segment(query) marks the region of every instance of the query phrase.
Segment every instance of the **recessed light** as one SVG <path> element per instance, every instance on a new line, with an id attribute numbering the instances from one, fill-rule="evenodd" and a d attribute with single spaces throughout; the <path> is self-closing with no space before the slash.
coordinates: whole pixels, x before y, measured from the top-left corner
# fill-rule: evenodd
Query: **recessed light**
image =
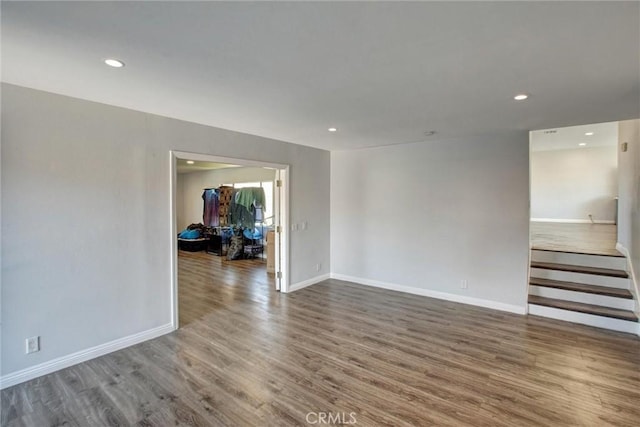
<path id="1" fill-rule="evenodd" d="M 195 162 L 191 160 L 187 160 L 186 163 L 192 165 L 195 163 Z"/>
<path id="2" fill-rule="evenodd" d="M 587 132 L 586 131 L 585 136 L 590 136 L 594 135 L 594 132 Z"/>
<path id="3" fill-rule="evenodd" d="M 526 94 L 516 94 L 518 95 L 514 96 L 514 99 L 518 101 L 526 100 L 528 97 L 528 95 Z"/>
<path id="4" fill-rule="evenodd" d="M 120 68 L 124 67 L 125 63 L 121 61 L 116 59 L 109 58 L 104 60 L 105 64 L 115 68 Z"/>
<path id="5" fill-rule="evenodd" d="M 584 143 L 579 143 L 579 146 L 586 146 L 587 144 L 583 142 Z"/>
<path id="6" fill-rule="evenodd" d="M 327 129 L 329 130 L 327 131 L 332 132 L 336 132 L 338 129 L 334 127 L 331 127 Z"/>

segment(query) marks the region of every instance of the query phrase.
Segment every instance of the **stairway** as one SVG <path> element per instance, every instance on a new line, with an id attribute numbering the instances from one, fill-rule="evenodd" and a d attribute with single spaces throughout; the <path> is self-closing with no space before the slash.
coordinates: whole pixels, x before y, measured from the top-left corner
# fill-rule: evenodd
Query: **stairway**
<path id="1" fill-rule="evenodd" d="M 529 314 L 542 316 L 624 332 L 637 334 L 639 330 L 638 318 L 634 312 L 635 300 L 630 290 L 631 281 L 626 270 L 626 259 L 623 255 L 613 256 L 573 253 L 545 250 L 532 249 L 528 302 Z"/>

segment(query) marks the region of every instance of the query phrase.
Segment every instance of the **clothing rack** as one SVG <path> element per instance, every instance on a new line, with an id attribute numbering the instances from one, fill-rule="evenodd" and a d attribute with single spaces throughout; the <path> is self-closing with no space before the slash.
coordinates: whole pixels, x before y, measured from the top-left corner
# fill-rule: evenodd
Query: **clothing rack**
<path id="1" fill-rule="evenodd" d="M 203 217 L 205 224 L 212 226 L 213 234 L 209 236 L 209 241 L 207 252 L 222 256 L 225 246 L 236 255 L 235 246 L 231 244 L 229 235 L 233 235 L 235 231 L 239 229 L 242 240 L 241 252 L 243 258 L 251 258 L 258 257 L 263 258 L 264 252 L 265 229 L 264 224 L 264 207 L 265 197 L 263 187 L 245 187 L 238 189 L 226 186 L 215 188 L 208 187 L 203 189 L 203 198 L 205 202 Z M 207 205 L 208 200 L 215 200 L 215 205 Z M 211 216 L 214 212 L 217 216 L 214 222 Z M 216 196 L 205 196 L 214 192 Z"/>
<path id="2" fill-rule="evenodd" d="M 233 232 L 233 227 L 229 226 L 218 226 L 212 227 L 213 233 L 209 238 L 209 244 L 207 248 L 207 253 L 211 253 L 215 254 L 219 256 L 223 256 L 225 251 L 224 250 L 225 246 L 228 247 L 229 243 L 229 237 L 225 237 L 224 232 L 230 230 L 232 236 Z"/>

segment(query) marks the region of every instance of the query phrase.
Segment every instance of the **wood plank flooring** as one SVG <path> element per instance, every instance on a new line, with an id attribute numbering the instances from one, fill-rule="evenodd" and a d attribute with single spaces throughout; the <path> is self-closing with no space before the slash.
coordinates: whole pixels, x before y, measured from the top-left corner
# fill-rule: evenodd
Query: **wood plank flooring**
<path id="1" fill-rule="evenodd" d="M 244 272 L 221 271 L 202 254 L 180 254 L 180 266 L 194 267 L 179 271 L 185 290 L 201 293 L 191 299 L 203 303 L 190 313 L 183 309 L 186 326 L 175 332 L 2 391 L 1 426 L 77 425 L 81 426 L 124 425 L 155 426 L 182 425 L 279 426 L 308 425 L 307 414 L 313 412 L 354 415 L 358 425 L 429 426 L 635 426 L 640 418 L 640 339 L 634 336 L 532 316 L 528 317 L 331 280 L 286 295 L 270 291 L 268 277 L 250 283 L 253 274 L 247 266 Z"/>
<path id="2" fill-rule="evenodd" d="M 179 320 L 179 326 L 183 327 L 209 314 L 226 305 L 234 303 L 238 299 L 248 298 L 261 303 L 268 303 L 271 299 L 279 297 L 275 289 L 275 275 L 266 272 L 266 260 L 258 258 L 228 261 L 225 256 L 218 256 L 204 252 L 196 252 L 180 251 L 178 264 Z M 240 289 L 242 292 L 233 292 Z"/>
<path id="3" fill-rule="evenodd" d="M 577 253 L 583 253 L 614 256 L 623 256 L 616 250 L 617 234 L 617 229 L 616 225 L 608 224 L 586 224 L 556 223 L 536 222 L 532 221 L 530 227 L 532 249 L 548 250 Z"/>

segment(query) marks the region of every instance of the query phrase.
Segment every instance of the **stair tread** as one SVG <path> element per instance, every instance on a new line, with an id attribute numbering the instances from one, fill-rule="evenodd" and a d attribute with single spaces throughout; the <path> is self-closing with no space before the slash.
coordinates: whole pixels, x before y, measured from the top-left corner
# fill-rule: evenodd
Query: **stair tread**
<path id="1" fill-rule="evenodd" d="M 569 254 L 584 255 L 600 257 L 626 258 L 623 254 L 616 250 L 616 253 L 599 253 L 583 251 L 572 250 L 549 249 L 537 247 L 533 246 L 530 250 L 548 252 L 553 252 L 563 254 Z"/>
<path id="2" fill-rule="evenodd" d="M 532 261 L 531 264 L 531 268 L 537 268 L 570 272 L 598 275 L 622 278 L 629 278 L 628 273 L 624 270 L 593 267 L 546 262 Z"/>
<path id="3" fill-rule="evenodd" d="M 633 296 L 629 290 L 604 286 L 594 285 L 572 282 L 561 281 L 543 278 L 531 277 L 530 280 L 530 285 L 546 287 L 571 291 L 588 293 L 593 294 L 615 297 L 629 299 L 633 299 Z"/>
<path id="4" fill-rule="evenodd" d="M 624 320 L 637 322 L 638 320 L 637 316 L 631 311 L 595 305 L 550 298 L 531 295 L 529 295 L 528 300 L 529 304 L 533 304 L 566 310 L 596 315 Z"/>

